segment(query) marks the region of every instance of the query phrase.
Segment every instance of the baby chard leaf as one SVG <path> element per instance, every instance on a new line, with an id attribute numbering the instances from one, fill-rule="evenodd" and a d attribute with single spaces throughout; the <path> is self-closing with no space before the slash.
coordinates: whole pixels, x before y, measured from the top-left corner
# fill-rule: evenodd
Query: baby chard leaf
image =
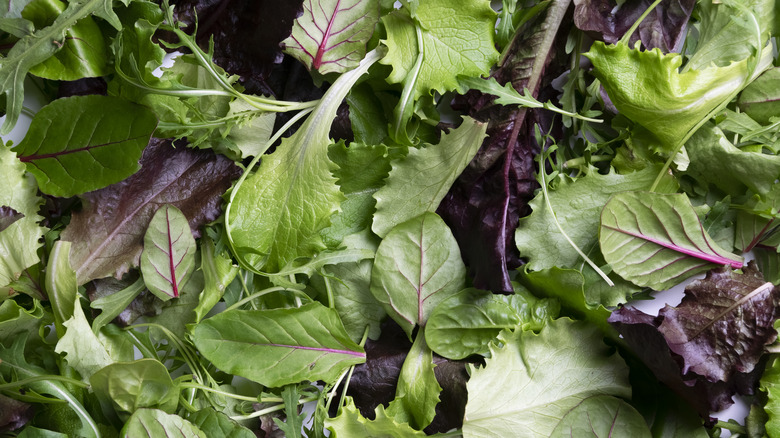
<path id="1" fill-rule="evenodd" d="M 321 380 L 332 382 L 348 367 L 365 362 L 365 351 L 349 338 L 335 310 L 327 308 L 318 303 L 311 303 L 298 308 L 248 311 L 236 310 L 221 313 L 198 324 L 193 331 L 193 341 L 198 350 L 219 369 L 257 382 L 269 387 L 277 387 L 306 380 L 312 381 Z"/>
<path id="2" fill-rule="evenodd" d="M 166 204 L 157 210 L 151 221 L 144 237 L 144 248 L 141 255 L 141 271 L 146 285 L 149 290 L 161 299 L 166 301 L 179 296 L 181 287 L 195 270 L 195 260 L 196 244 L 187 219 L 179 209 L 172 205 Z"/>
<path id="3" fill-rule="evenodd" d="M 323 74 L 334 72 L 340 73 L 357 67 L 366 52 L 366 44 L 371 37 L 375 26 L 379 20 L 379 3 L 372 0 L 352 0 L 332 2 L 309 0 L 304 3 L 302 16 L 296 18 L 290 37 L 283 41 L 285 51 L 301 61 L 310 69 L 314 69 Z"/>
<path id="4" fill-rule="evenodd" d="M 417 324 L 424 326 L 436 305 L 455 294 L 464 287 L 466 270 L 461 258 L 459 248 L 450 230 L 438 215 L 429 212 L 400 224 L 389 232 L 378 248 L 372 272 L 371 285 L 371 292 L 384 307 L 387 312 L 404 330 L 411 340 L 412 331 Z"/>
<path id="5" fill-rule="evenodd" d="M 67 197 L 99 189 L 120 181 L 135 173 L 140 167 L 138 162 L 157 124 L 154 114 L 144 107 L 115 97 L 91 95 L 59 99 L 40 110 L 32 120 L 28 133 L 14 150 L 20 160 L 26 164 L 28 171 L 34 175 L 42 192 L 56 196 Z"/>
<path id="6" fill-rule="evenodd" d="M 686 194 L 660 194 L 652 192 L 623 192 L 615 195 L 607 203 L 602 211 L 599 240 L 604 257 L 616 273 L 637 285 L 660 290 L 668 288 L 695 274 L 706 271 L 719 265 L 729 265 L 736 269 L 742 267 L 743 259 L 719 247 L 703 228 Z"/>

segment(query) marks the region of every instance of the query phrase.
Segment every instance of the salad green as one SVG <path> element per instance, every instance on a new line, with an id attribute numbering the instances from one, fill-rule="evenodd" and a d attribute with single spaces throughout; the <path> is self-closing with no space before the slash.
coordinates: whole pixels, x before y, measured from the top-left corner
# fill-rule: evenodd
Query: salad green
<path id="1" fill-rule="evenodd" d="M 774 0 L 463 0 L 291 0 L 176 0 L 0 0 L 0 106 L 4 115 L 0 164 L 0 435 L 12 437 L 302 436 L 475 437 L 620 436 L 633 437 L 780 436 L 777 321 L 780 317 L 780 63 L 777 44 L 780 15 Z M 682 283 L 683 299 L 649 315 L 636 305 Z M 742 419 L 721 413 L 737 395 L 748 412 Z M 46 101 L 39 111 L 24 106 L 24 98 L 35 92 Z"/>

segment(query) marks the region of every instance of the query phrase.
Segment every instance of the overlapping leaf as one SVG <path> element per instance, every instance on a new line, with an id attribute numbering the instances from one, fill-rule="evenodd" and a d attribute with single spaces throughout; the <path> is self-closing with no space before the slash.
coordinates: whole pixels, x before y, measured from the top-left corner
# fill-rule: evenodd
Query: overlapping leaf
<path id="1" fill-rule="evenodd" d="M 174 206 L 167 204 L 157 210 L 152 219 L 144 236 L 144 248 L 141 255 L 141 269 L 146 286 L 153 293 L 163 300 L 179 297 L 179 290 L 193 272 L 195 268 L 195 260 L 196 244 L 186 217 Z"/>

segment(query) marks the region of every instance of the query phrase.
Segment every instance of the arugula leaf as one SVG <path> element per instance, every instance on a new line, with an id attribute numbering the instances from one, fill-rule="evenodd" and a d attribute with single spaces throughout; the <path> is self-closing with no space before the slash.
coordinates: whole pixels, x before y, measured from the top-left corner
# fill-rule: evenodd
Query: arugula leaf
<path id="1" fill-rule="evenodd" d="M 589 397 L 599 395 L 630 397 L 631 391 L 628 381 L 628 369 L 622 359 L 603 344 L 601 330 L 582 322 L 560 319 L 549 323 L 537 334 L 530 331 L 504 331 L 497 337 L 502 346 L 491 344 L 491 357 L 486 359 L 484 367 L 469 366 L 471 377 L 468 383 L 469 396 L 463 427 L 463 437 L 497 437 L 510 436 L 520 429 L 528 436 L 549 437 L 568 412 Z M 550 386 L 556 389 L 550 392 Z"/>
<path id="2" fill-rule="evenodd" d="M 423 326 L 438 303 L 457 293 L 465 284 L 465 270 L 456 241 L 442 219 L 434 213 L 429 212 L 398 225 L 389 232 L 377 250 L 372 272 L 370 289 L 375 298 L 380 302 L 392 319 L 402 327 L 410 339 L 416 325 Z"/>
<path id="3" fill-rule="evenodd" d="M 313 381 L 319 380 L 332 381 L 347 367 L 366 361 L 364 349 L 353 342 L 345 332 L 336 312 L 317 303 L 310 303 L 299 308 L 250 311 L 234 310 L 221 313 L 196 325 L 192 332 L 194 344 L 203 355 L 223 371 L 244 377 L 270 387 L 277 387 L 306 380 Z"/>
<path id="4" fill-rule="evenodd" d="M 638 285 L 660 290 L 668 288 L 695 274 L 700 273 L 719 265 L 729 265 L 734 268 L 742 267 L 743 259 L 719 247 L 704 230 L 686 194 L 660 194 L 653 192 L 623 192 L 613 196 L 604 207 L 601 217 L 599 241 L 604 258 L 620 276 Z"/>
<path id="5" fill-rule="evenodd" d="M 282 391 L 282 398 L 284 402 L 286 418 L 284 422 L 277 418 L 273 419 L 274 423 L 278 426 L 280 431 L 284 432 L 284 437 L 301 438 L 301 432 L 306 415 L 305 413 L 299 413 L 299 397 L 296 385 L 286 385 Z"/>
<path id="6" fill-rule="evenodd" d="M 379 20 L 379 3 L 371 0 L 354 0 L 331 2 L 325 2 L 321 0 L 307 0 L 304 4 L 304 14 L 295 20 L 291 36 L 283 41 L 284 51 L 304 63 L 308 69 L 313 69 L 324 75 L 333 72 L 340 73 L 357 67 L 366 52 L 366 44 L 371 37 L 375 26 Z"/>
<path id="7" fill-rule="evenodd" d="M 377 210 L 373 217 L 372 231 L 383 238 L 394 227 L 426 212 L 434 212 L 454 181 L 472 159 L 485 137 L 487 125 L 466 117 L 458 128 L 443 136 L 437 145 L 424 145 L 418 149 L 411 149 L 406 156 L 392 162 L 393 167 L 384 185 L 373 195 L 377 202 Z"/>
<path id="8" fill-rule="evenodd" d="M 144 236 L 144 248 L 141 254 L 140 268 L 147 288 L 159 298 L 164 301 L 179 297 L 179 289 L 188 279 L 195 269 L 195 254 L 197 247 L 186 217 L 173 205 L 165 204 L 156 211 Z"/>

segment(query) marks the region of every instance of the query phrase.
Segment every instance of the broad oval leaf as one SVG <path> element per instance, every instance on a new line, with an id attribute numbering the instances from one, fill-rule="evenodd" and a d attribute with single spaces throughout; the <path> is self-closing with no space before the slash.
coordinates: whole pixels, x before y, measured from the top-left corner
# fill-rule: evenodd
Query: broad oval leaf
<path id="1" fill-rule="evenodd" d="M 366 44 L 373 34 L 374 28 L 379 20 L 379 3 L 374 0 L 341 0 L 334 2 L 319 0 L 306 0 L 303 5 L 303 15 L 297 18 L 294 23 L 291 36 L 284 40 L 285 51 L 304 63 L 310 69 L 316 70 L 321 74 L 335 72 L 340 73 L 356 67 L 366 53 Z"/>
<path id="2" fill-rule="evenodd" d="M 248 311 L 238 310 L 221 313 L 198 324 L 193 331 L 193 342 L 201 353 L 217 367 L 226 372 L 247 378 L 269 387 L 278 387 L 293 383 L 322 380 L 329 382 L 334 381 L 345 368 L 365 362 L 365 351 L 349 338 L 335 310 L 327 308 L 318 303 L 311 303 L 298 308 Z"/>
<path id="3" fill-rule="evenodd" d="M 604 258 L 616 273 L 637 285 L 658 290 L 666 289 L 689 277 L 720 265 L 729 265 L 735 268 L 743 267 L 743 259 L 719 247 L 703 228 L 686 194 L 662 194 L 651 192 L 624 192 L 615 195 L 607 203 L 602 210 L 599 240 Z"/>
<path id="4" fill-rule="evenodd" d="M 424 325 L 434 308 L 441 302 L 461 290 L 465 284 L 466 269 L 462 261 L 459 248 L 449 228 L 438 215 L 429 212 L 400 224 L 391 230 L 380 244 L 375 257 L 370 287 L 373 295 L 384 307 L 387 312 L 404 330 L 410 338 L 415 325 Z"/>
<path id="5" fill-rule="evenodd" d="M 196 244 L 187 219 L 179 209 L 172 205 L 166 204 L 157 210 L 150 223 L 144 237 L 144 248 L 141 255 L 141 270 L 145 284 L 150 291 L 163 300 L 167 300 L 178 297 L 180 289 L 194 271 L 195 267 L 195 260 Z"/>
<path id="6" fill-rule="evenodd" d="M 502 329 L 522 329 L 538 330 L 542 328 L 547 320 L 557 316 L 560 307 L 555 301 L 548 299 L 539 299 L 523 288 L 515 285 L 515 295 L 502 295 L 471 288 L 461 291 L 438 305 L 433 311 L 425 327 L 427 343 L 435 353 L 450 359 L 457 360 L 463 359 L 473 354 L 487 355 L 489 351 L 489 344 L 499 333 Z"/>
<path id="7" fill-rule="evenodd" d="M 177 414 L 169 414 L 157 409 L 145 409 L 138 409 L 129 419 L 120 432 L 121 438 L 149 438 L 170 437 L 193 438 L 201 438 L 206 435 L 197 427 Z"/>
<path id="8" fill-rule="evenodd" d="M 114 97 L 94 95 L 56 99 L 36 114 L 24 139 L 13 149 L 19 159 L 27 165 L 27 170 L 34 175 L 42 192 L 55 196 L 68 197 L 102 188 L 125 179 L 140 169 L 138 162 L 157 124 L 157 120 L 152 112 L 142 106 Z"/>
<path id="9" fill-rule="evenodd" d="M 396 420 L 407 422 L 417 430 L 422 430 L 430 425 L 436 413 L 436 407 L 440 402 L 440 395 L 442 388 L 439 384 L 434 373 L 433 351 L 429 347 L 425 340 L 425 331 L 420 330 L 417 334 L 413 344 L 403 363 L 398 380 L 395 399 L 388 406 L 386 412 Z"/>
<path id="10" fill-rule="evenodd" d="M 160 362 L 154 359 L 141 359 L 133 362 L 115 363 L 104 367 L 91 376 L 90 381 L 93 390 L 102 404 L 112 407 L 121 416 L 126 419 L 137 410 L 143 408 L 150 408 L 159 409 L 167 413 L 173 413 L 178 404 L 179 391 L 170 376 L 168 369 Z"/>
<path id="11" fill-rule="evenodd" d="M 552 433 L 550 437 L 577 437 L 612 438 L 648 438 L 652 436 L 644 418 L 634 407 L 622 400 L 611 396 L 594 396 L 586 399 L 566 414 Z"/>

